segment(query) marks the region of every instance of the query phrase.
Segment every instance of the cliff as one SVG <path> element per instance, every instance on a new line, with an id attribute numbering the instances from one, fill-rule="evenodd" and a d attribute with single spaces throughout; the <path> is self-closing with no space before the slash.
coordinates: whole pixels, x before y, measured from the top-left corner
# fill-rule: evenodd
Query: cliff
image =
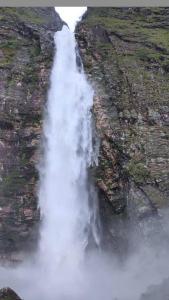
<path id="1" fill-rule="evenodd" d="M 53 36 L 55 31 L 61 30 L 63 23 L 60 18 L 55 12 L 54 8 L 0 8 L 0 86 L 1 90 L 0 97 L 0 252 L 10 252 L 32 247 L 37 239 L 37 226 L 39 218 L 39 213 L 37 203 L 37 179 L 38 177 L 37 166 L 40 154 L 39 145 L 41 131 L 43 107 L 46 100 L 46 94 L 49 83 L 49 76 L 53 59 L 54 47 Z"/>
<path id="2" fill-rule="evenodd" d="M 116 242 L 123 242 L 127 239 L 126 224 L 135 224 L 134 228 L 160 214 L 163 208 L 167 208 L 169 203 L 169 93 L 169 87 L 168 83 L 169 75 L 169 8 L 109 8 L 89 8 L 83 19 L 76 29 L 76 34 L 85 70 L 94 88 L 95 92 L 93 112 L 98 140 L 100 141 L 100 150 L 98 160 L 98 166 L 95 166 L 93 173 L 99 193 L 99 201 L 101 217 L 105 231 L 104 238 L 116 247 Z"/>
<path id="3" fill-rule="evenodd" d="M 143 223 L 151 221 L 157 223 L 162 210 L 168 208 L 169 192 L 169 89 L 168 85 L 169 71 L 169 8 L 89 8 L 83 19 L 76 28 L 76 35 L 85 70 L 90 81 L 95 91 L 93 113 L 96 135 L 96 144 L 100 144 L 98 163 L 91 171 L 98 190 L 99 200 L 99 209 L 104 233 L 103 240 L 104 244 L 109 244 L 112 252 L 112 247 L 125 250 L 128 240 L 128 233 L 126 228 L 141 228 Z M 49 76 L 52 64 L 54 47 L 53 38 L 54 32 L 62 28 L 63 22 L 55 12 L 53 8 L 0 8 L 0 83 L 1 89 L 0 100 L 0 253 L 28 249 L 36 244 L 38 231 L 39 212 L 37 202 L 38 163 L 40 155 L 40 143 L 43 109 L 49 84 Z M 148 224 L 150 235 L 152 226 Z M 122 243 L 124 247 L 116 247 Z"/>

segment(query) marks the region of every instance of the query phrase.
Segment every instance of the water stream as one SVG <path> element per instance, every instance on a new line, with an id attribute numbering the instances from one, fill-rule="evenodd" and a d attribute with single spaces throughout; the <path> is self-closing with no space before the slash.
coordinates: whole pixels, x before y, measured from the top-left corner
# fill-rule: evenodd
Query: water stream
<path id="1" fill-rule="evenodd" d="M 49 91 L 48 100 L 46 110 L 44 127 L 45 147 L 44 163 L 41 169 L 41 182 L 39 195 L 41 212 L 43 220 L 43 224 L 41 231 L 40 251 L 44 253 L 43 258 L 47 259 L 47 265 L 51 260 L 51 256 L 56 265 L 64 261 L 64 265 L 71 266 L 74 270 L 76 265 L 83 259 L 86 247 L 88 243 L 88 236 L 91 226 L 91 218 L 93 213 L 89 208 L 89 199 L 88 178 L 87 169 L 92 163 L 93 158 L 92 141 L 92 129 L 91 114 L 90 110 L 93 102 L 93 92 L 86 79 L 82 68 L 77 67 L 76 58 L 76 42 L 73 33 L 68 30 L 67 26 L 63 26 L 62 31 L 57 32 L 55 36 L 55 42 L 57 49 L 51 76 L 51 87 Z"/>

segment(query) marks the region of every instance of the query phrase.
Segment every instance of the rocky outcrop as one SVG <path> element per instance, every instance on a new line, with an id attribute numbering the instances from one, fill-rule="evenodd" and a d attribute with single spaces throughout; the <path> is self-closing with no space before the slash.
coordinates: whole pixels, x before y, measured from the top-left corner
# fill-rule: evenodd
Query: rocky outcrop
<path id="1" fill-rule="evenodd" d="M 8 288 L 4 288 L 0 289 L 0 300 L 21 300 L 21 299 L 11 288 L 7 287 Z"/>
<path id="2" fill-rule="evenodd" d="M 38 175 L 37 168 L 38 160 L 40 156 L 39 149 L 39 143 L 41 132 L 43 106 L 45 102 L 49 81 L 49 75 L 53 58 L 54 48 L 53 36 L 55 31 L 61 30 L 63 23 L 59 16 L 55 12 L 54 8 L 0 8 L 0 86 L 1 90 L 0 97 L 0 253 L 4 252 L 6 253 L 27 248 L 34 243 L 37 238 L 37 233 L 36 229 L 39 218 L 39 213 L 37 205 L 37 181 Z"/>
<path id="3" fill-rule="evenodd" d="M 95 181 L 99 191 L 100 209 L 107 237 L 113 240 L 124 240 L 124 226 L 118 226 L 118 234 L 115 230 L 114 220 L 117 219 L 120 224 L 131 220 L 137 224 L 159 213 L 161 208 L 168 207 L 169 203 L 169 89 L 168 81 L 169 75 L 169 35 L 168 31 L 169 25 L 169 8 L 89 8 L 83 19 L 76 29 L 76 34 L 85 70 L 95 90 L 93 113 L 96 129 L 100 144 L 99 162 L 94 171 Z"/>

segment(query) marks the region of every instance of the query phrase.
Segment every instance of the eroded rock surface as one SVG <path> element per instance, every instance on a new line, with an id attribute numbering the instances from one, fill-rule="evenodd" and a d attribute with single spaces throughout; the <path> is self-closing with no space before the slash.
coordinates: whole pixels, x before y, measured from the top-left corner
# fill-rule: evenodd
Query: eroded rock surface
<path id="1" fill-rule="evenodd" d="M 130 219 L 138 224 L 141 220 L 158 213 L 162 207 L 168 207 L 169 203 L 169 76 L 169 8 L 89 8 L 81 23 L 77 26 L 76 33 L 85 69 L 95 90 L 93 114 L 95 121 L 97 134 L 100 141 L 99 163 L 95 170 L 94 174 L 100 197 L 100 209 L 106 232 L 110 231 L 111 224 L 118 215 L 118 220 Z M 117 234 L 113 229 L 108 236 L 114 240 Z M 124 239 L 123 229 L 122 225 L 122 234 Z M 117 233 L 119 239 L 121 234 Z"/>
<path id="2" fill-rule="evenodd" d="M 0 111 L 0 253 L 15 251 L 27 248 L 37 240 L 37 233 L 36 229 L 39 218 L 39 212 L 37 206 L 37 181 L 38 177 L 37 166 L 40 157 L 39 146 L 42 124 L 42 118 L 43 107 L 46 100 L 46 94 L 49 84 L 49 76 L 53 59 L 54 47 L 53 35 L 55 31 L 61 30 L 63 23 L 59 16 L 56 14 L 54 8 L 0 8 Z"/>

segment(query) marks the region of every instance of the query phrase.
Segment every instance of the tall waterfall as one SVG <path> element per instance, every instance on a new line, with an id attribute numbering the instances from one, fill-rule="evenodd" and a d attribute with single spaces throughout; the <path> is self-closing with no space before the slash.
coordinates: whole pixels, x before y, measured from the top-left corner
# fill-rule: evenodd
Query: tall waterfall
<path id="1" fill-rule="evenodd" d="M 168 263 L 169 258 L 168 251 L 168 240 L 165 248 L 164 244 L 153 246 L 147 245 L 141 240 L 138 244 L 138 251 L 133 251 L 125 257 L 125 261 L 119 261 L 114 256 L 96 249 L 83 259 L 91 231 L 95 240 L 96 238 L 95 215 L 94 204 L 90 202 L 91 196 L 92 189 L 89 184 L 87 171 L 93 160 L 91 115 L 90 111 L 92 104 L 93 92 L 85 77 L 83 70 L 80 70 L 76 63 L 77 58 L 75 37 L 65 25 L 62 30 L 55 35 L 56 51 L 51 77 L 51 82 L 45 114 L 44 129 L 44 150 L 43 163 L 40 171 L 41 177 L 39 197 L 42 218 L 41 237 L 39 249 L 35 255 L 14 268 L 6 268 L 0 265 L 0 287 L 9 286 L 15 290 L 24 300 L 104 300 L 132 300 L 155 299 L 150 297 L 144 298 L 144 292 L 153 285 L 157 285 L 169 278 Z M 169 225 L 167 211 L 167 219 L 163 225 L 168 231 Z M 161 299 L 168 299 L 162 292 Z"/>
<path id="2" fill-rule="evenodd" d="M 87 294 L 89 300 L 89 288 L 90 282 L 87 270 L 87 260 L 84 259 L 87 245 L 92 235 L 97 244 L 96 215 L 95 196 L 94 189 L 88 179 L 88 169 L 95 158 L 93 153 L 92 144 L 92 128 L 91 109 L 93 101 L 93 91 L 86 79 L 83 70 L 79 65 L 80 62 L 74 34 L 64 25 L 62 31 L 58 31 L 55 35 L 55 45 L 56 51 L 51 76 L 51 83 L 45 108 L 43 132 L 44 139 L 44 152 L 40 168 L 40 177 L 39 202 L 42 220 L 42 224 L 40 230 L 41 235 L 39 248 L 35 256 L 28 261 L 24 262 L 15 270 L 2 270 L 3 278 L 0 273 L 1 284 L 6 285 L 6 282 L 18 292 L 26 300 L 44 299 L 53 300 L 57 299 L 64 300 L 85 300 Z"/>
<path id="3" fill-rule="evenodd" d="M 51 76 L 51 86 L 49 92 L 44 125 L 45 146 L 44 163 L 42 170 L 41 183 L 39 197 L 43 223 L 41 235 L 40 249 L 48 264 L 52 257 L 52 266 L 58 268 L 58 263 L 71 267 L 75 270 L 75 264 L 78 264 L 83 257 L 88 240 L 88 235 L 90 224 L 91 214 L 89 208 L 89 195 L 87 187 L 87 168 L 92 164 L 92 142 L 91 115 L 90 111 L 92 104 L 93 96 L 93 92 L 86 80 L 83 70 L 79 70 L 77 65 L 76 42 L 73 33 L 68 30 L 67 26 L 63 26 L 63 29 L 55 34 L 55 44 L 57 48 Z"/>

